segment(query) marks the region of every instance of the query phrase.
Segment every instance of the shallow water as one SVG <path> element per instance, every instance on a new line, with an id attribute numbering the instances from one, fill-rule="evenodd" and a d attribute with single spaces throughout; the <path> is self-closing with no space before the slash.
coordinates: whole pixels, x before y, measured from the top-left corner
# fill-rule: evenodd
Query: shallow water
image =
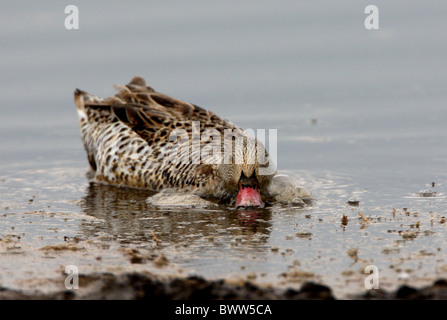
<path id="1" fill-rule="evenodd" d="M 446 245 L 446 162 L 447 78 L 446 3 L 434 0 L 418 4 L 401 1 L 380 4 L 380 30 L 367 31 L 363 25 L 365 5 L 352 1 L 295 2 L 291 1 L 269 2 L 258 5 L 229 1 L 207 5 L 197 1 L 165 4 L 77 2 L 80 12 L 80 30 L 64 30 L 64 6 L 53 0 L 40 4 L 9 4 L 0 14 L 1 73 L 0 100 L 0 286 L 42 290 L 63 289 L 63 265 L 78 265 L 80 272 L 118 272 L 134 270 L 163 274 L 195 274 L 210 278 L 242 278 L 270 285 L 300 287 L 302 281 L 313 280 L 330 285 L 338 298 L 365 291 L 365 265 L 374 264 L 380 269 L 380 288 L 391 289 L 403 283 L 419 286 L 447 276 Z M 112 85 L 126 83 L 133 75 L 142 75 L 155 89 L 212 110 L 246 128 L 278 129 L 278 168 L 311 191 L 317 201 L 306 207 L 273 206 L 257 211 L 240 211 L 230 208 L 176 210 L 150 207 L 146 202 L 149 192 L 89 183 L 87 161 L 80 139 L 72 92 L 77 87 L 104 97 L 114 93 Z M 169 262 L 161 265 L 159 257 L 166 257 Z"/>

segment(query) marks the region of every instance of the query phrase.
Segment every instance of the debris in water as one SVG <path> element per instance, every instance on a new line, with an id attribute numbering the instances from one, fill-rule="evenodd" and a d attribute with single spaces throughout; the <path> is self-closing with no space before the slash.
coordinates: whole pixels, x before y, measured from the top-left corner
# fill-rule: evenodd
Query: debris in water
<path id="1" fill-rule="evenodd" d="M 130 262 L 133 264 L 139 264 L 143 263 L 143 257 L 139 251 L 135 249 L 134 249 L 130 251 L 131 258 L 130 256 Z"/>
<path id="2" fill-rule="evenodd" d="M 151 232 L 153 237 L 157 244 L 158 245 L 160 241 L 156 236 L 152 230 Z"/>
<path id="3" fill-rule="evenodd" d="M 416 238 L 419 234 L 419 232 L 417 231 L 406 230 L 404 231 L 399 231 L 399 235 L 401 235 L 404 240 L 412 240 Z"/>
<path id="4" fill-rule="evenodd" d="M 153 262 L 157 267 L 163 267 L 169 264 L 169 260 L 167 258 L 164 254 L 160 254 Z"/>
<path id="5" fill-rule="evenodd" d="M 347 251 L 348 256 L 352 258 L 357 262 L 358 258 L 358 248 L 352 248 Z"/>
<path id="6" fill-rule="evenodd" d="M 437 193 L 436 191 L 428 190 L 422 190 L 417 193 L 417 194 L 422 197 L 434 197 L 438 194 Z"/>
<path id="7" fill-rule="evenodd" d="M 346 203 L 349 205 L 354 206 L 359 206 L 360 202 L 359 200 L 354 198 L 349 198 L 351 199 L 348 199 Z"/>
<path id="8" fill-rule="evenodd" d="M 358 213 L 362 218 L 365 222 L 371 223 L 371 221 L 367 218 L 359 211 Z"/>
<path id="9" fill-rule="evenodd" d="M 342 222 L 341 222 L 343 226 L 347 226 L 348 222 L 348 220 L 347 216 L 343 214 L 342 218 Z"/>
<path id="10" fill-rule="evenodd" d="M 312 236 L 312 233 L 308 231 L 301 231 L 299 232 L 295 233 L 296 237 L 309 239 L 310 240 Z"/>
<path id="11" fill-rule="evenodd" d="M 297 268 L 294 268 L 289 271 L 282 273 L 278 276 L 286 278 L 289 280 L 287 281 L 299 281 L 307 278 L 311 278 L 315 276 L 315 275 L 313 272 L 305 271 L 302 270 Z"/>

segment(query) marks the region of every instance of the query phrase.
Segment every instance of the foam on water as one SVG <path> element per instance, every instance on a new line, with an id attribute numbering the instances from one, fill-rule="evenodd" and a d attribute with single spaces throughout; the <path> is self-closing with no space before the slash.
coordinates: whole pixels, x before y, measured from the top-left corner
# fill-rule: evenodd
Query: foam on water
<path id="1" fill-rule="evenodd" d="M 309 190 L 302 186 L 298 185 L 298 181 L 292 177 L 288 175 L 284 174 L 278 174 L 274 176 L 271 184 L 269 185 L 268 190 L 269 193 L 274 196 L 275 202 L 282 204 L 291 205 L 305 205 L 310 203 L 313 199 L 313 197 Z"/>
<path id="2" fill-rule="evenodd" d="M 218 205 L 210 201 L 206 200 L 195 194 L 190 191 L 184 190 L 166 189 L 152 196 L 148 197 L 147 202 L 150 205 L 160 207 L 169 207 L 198 208 L 217 207 Z"/>

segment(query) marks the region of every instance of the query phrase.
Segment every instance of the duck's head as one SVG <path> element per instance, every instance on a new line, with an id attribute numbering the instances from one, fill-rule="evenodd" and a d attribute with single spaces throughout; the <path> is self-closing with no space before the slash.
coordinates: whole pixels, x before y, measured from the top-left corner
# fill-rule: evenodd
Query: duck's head
<path id="1" fill-rule="evenodd" d="M 240 208 L 257 207 L 264 207 L 263 195 L 265 195 L 267 187 L 270 183 L 276 171 L 275 165 L 265 149 L 264 145 L 259 140 L 249 137 L 244 137 L 240 143 L 233 143 L 232 147 L 232 152 L 224 157 L 224 163 L 218 166 L 217 172 L 223 183 L 224 187 L 228 193 L 236 196 L 236 207 Z"/>

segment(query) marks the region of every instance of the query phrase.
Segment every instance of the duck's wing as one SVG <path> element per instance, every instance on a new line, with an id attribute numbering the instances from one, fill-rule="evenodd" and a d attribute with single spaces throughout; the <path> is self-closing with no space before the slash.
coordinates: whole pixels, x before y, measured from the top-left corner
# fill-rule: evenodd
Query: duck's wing
<path id="1" fill-rule="evenodd" d="M 95 110 L 95 119 L 91 116 L 87 117 L 89 121 L 97 123 L 102 121 L 107 122 L 120 121 L 130 127 L 140 136 L 150 144 L 161 139 L 166 139 L 170 134 L 179 130 L 186 130 L 187 134 L 192 134 L 193 128 L 199 128 L 200 134 L 218 131 L 223 137 L 224 129 L 236 136 L 243 135 L 243 130 L 229 120 L 221 118 L 214 113 L 198 106 L 155 91 L 152 87 L 148 86 L 142 77 L 134 77 L 126 86 L 115 86 L 120 90 L 115 96 L 104 99 L 91 95 L 78 89 L 75 92 L 75 99 L 77 107 L 81 114 L 88 114 L 88 110 Z"/>
<path id="2" fill-rule="evenodd" d="M 198 106 L 157 92 L 146 84 L 145 80 L 139 77 L 134 77 L 129 84 L 123 86 L 117 95 L 110 99 L 112 111 L 117 118 L 131 128 L 152 146 L 156 145 L 163 146 L 171 143 L 174 138 L 182 137 L 184 143 L 193 144 L 195 139 L 200 139 L 200 149 L 192 147 L 191 159 L 199 157 L 206 163 L 219 162 L 216 156 L 223 156 L 211 153 L 205 160 L 203 154 L 203 150 L 208 144 L 208 149 L 213 148 L 217 149 L 216 138 L 223 142 L 224 137 L 228 138 L 237 137 L 245 135 L 242 129 L 231 122 L 218 116 L 214 113 Z M 188 134 L 189 141 L 184 141 L 182 134 Z M 220 144 L 220 151 L 224 153 L 224 144 Z M 202 149 L 202 154 L 198 155 L 194 152 L 200 152 Z"/>
<path id="3" fill-rule="evenodd" d="M 218 130 L 228 129 L 239 130 L 241 129 L 230 121 L 222 118 L 210 111 L 193 104 L 169 96 L 155 91 L 152 87 L 147 86 L 145 80 L 140 77 L 135 77 L 125 86 L 117 88 L 121 89 L 115 97 L 111 99 L 111 102 L 118 102 L 114 107 L 115 115 L 122 121 L 131 126 L 137 123 L 140 125 L 146 124 L 150 127 L 159 127 L 166 124 L 164 120 L 169 120 L 172 129 L 172 123 L 199 121 L 202 128 L 214 128 Z M 141 127 L 135 126 L 136 130 L 141 130 Z M 142 122 L 135 118 L 141 118 Z"/>

